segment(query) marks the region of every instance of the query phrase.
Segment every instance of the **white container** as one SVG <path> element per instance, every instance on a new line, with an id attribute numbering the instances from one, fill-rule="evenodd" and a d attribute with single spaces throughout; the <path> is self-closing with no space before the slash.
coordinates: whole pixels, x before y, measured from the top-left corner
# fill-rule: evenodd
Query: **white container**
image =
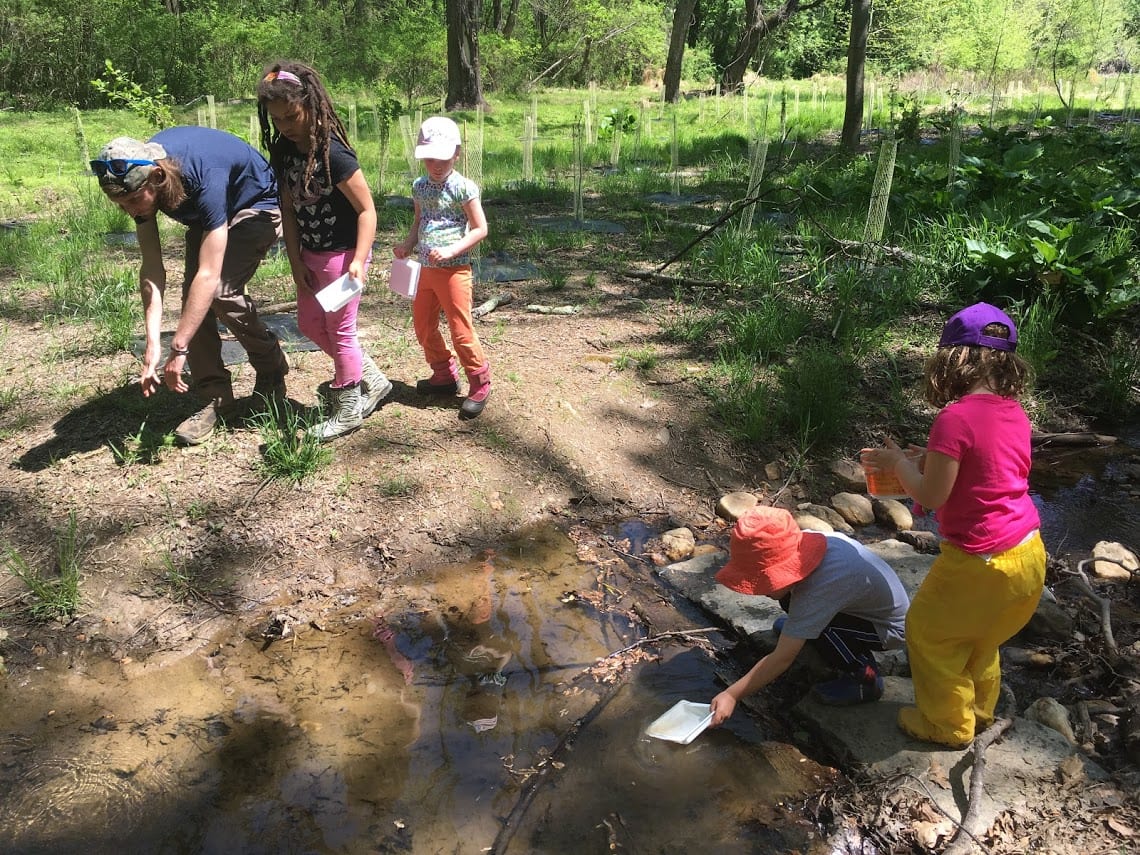
<path id="1" fill-rule="evenodd" d="M 316 293 L 316 299 L 326 312 L 336 311 L 342 308 L 354 297 L 363 291 L 363 283 L 346 273 L 338 278 L 321 290 Z"/>
<path id="2" fill-rule="evenodd" d="M 417 291 L 419 274 L 421 266 L 419 262 L 411 259 L 393 259 L 389 282 L 390 289 L 396 293 L 409 298 L 414 298 Z"/>
<path id="3" fill-rule="evenodd" d="M 675 742 L 686 745 L 692 742 L 712 723 L 711 705 L 681 700 L 647 727 L 646 734 L 652 737 Z"/>

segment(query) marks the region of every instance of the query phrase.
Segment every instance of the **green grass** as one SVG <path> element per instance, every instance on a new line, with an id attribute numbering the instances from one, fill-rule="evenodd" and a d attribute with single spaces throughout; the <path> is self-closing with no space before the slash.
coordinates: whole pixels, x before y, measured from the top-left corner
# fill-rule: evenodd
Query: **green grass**
<path id="1" fill-rule="evenodd" d="M 4 546 L 4 560 L 6 569 L 24 583 L 28 590 L 26 601 L 31 615 L 37 621 L 67 620 L 75 615 L 80 603 L 80 577 L 83 540 L 80 535 L 76 515 L 74 511 L 68 513 L 66 524 L 55 532 L 55 574 L 49 574 L 32 566 L 12 545 Z"/>
<path id="2" fill-rule="evenodd" d="M 875 137 L 856 155 L 841 153 L 833 142 L 843 119 L 843 80 L 759 81 L 742 97 L 693 99 L 665 106 L 650 89 L 595 92 L 549 88 L 538 95 L 538 139 L 533 149 L 534 179 L 523 183 L 520 135 L 532 98 L 492 98 L 484 120 L 482 182 L 492 231 L 485 249 L 502 250 L 543 270 L 547 289 L 600 314 L 614 309 L 610 294 L 595 283 L 633 264 L 660 264 L 695 238 L 746 193 L 749 145 L 761 137 L 771 142 L 753 227 L 744 236 L 731 220 L 707 235 L 665 272 L 681 280 L 659 322 L 666 340 L 684 345 L 685 358 L 708 362 L 704 401 L 729 430 L 751 441 L 782 440 L 805 450 L 840 441 L 861 371 L 881 378 L 900 343 L 928 353 L 938 329 L 914 329 L 916 316 L 944 315 L 980 297 L 1020 309 L 1022 350 L 1047 378 L 1057 341 L 1066 338 L 1072 302 L 1091 289 L 1110 313 L 1099 321 L 1098 338 L 1107 345 L 1087 386 L 1103 390 L 1107 410 L 1126 415 L 1136 400 L 1127 311 L 1140 302 L 1137 276 L 1096 267 L 1097 258 L 1136 254 L 1135 206 L 1130 207 L 1131 149 L 1118 135 L 1040 125 L 1030 141 L 1018 127 L 978 133 L 978 118 L 988 119 L 989 99 L 974 99 L 956 180 L 948 183 L 947 142 L 901 143 L 882 245 L 900 255 L 880 254 L 877 267 L 860 263 L 862 237 L 879 149 Z M 72 111 L 55 114 L 0 114 L 0 158 L 13 193 L 0 202 L 0 216 L 34 217 L 23 229 L 0 229 L 0 269 L 10 280 L 0 295 L 0 314 L 14 322 L 90 323 L 91 337 L 70 344 L 62 359 L 124 351 L 141 328 L 136 287 L 138 250 L 107 247 L 104 233 L 131 228 L 128 220 L 104 199 L 85 167 Z M 577 167 L 572 142 L 585 98 L 596 96 L 595 121 L 625 109 L 638 123 L 624 134 L 619 166 L 610 169 L 611 141 L 603 134 L 585 145 L 582 159 L 586 217 L 617 220 L 628 230 L 624 237 L 534 228 L 533 213 L 570 214 Z M 995 247 L 1026 245 L 1027 218 L 1049 218 L 1052 225 L 1089 221 L 1097 257 L 1035 269 L 1031 251 L 1010 270 L 977 261 L 969 242 Z M 360 104 L 358 153 L 376 198 L 410 192 L 401 134 L 394 128 L 384 182 L 379 182 L 377 130 L 363 89 L 350 96 Z M 322 463 L 322 449 L 304 449 L 297 424 L 267 439 L 265 464 L 276 477 L 305 477 Z M 90 111 L 81 116 L 89 148 L 122 133 L 146 136 L 137 119 L 119 111 Z M 263 301 L 291 300 L 293 288 L 287 262 L 282 255 L 264 261 L 251 288 Z M 646 194 L 671 191 L 674 142 L 683 191 L 709 197 L 707 205 L 673 208 L 648 203 Z M 942 132 L 933 123 L 951 107 L 940 87 L 914 93 L 927 139 Z M 245 137 L 254 105 L 250 102 L 219 105 L 219 126 Z M 381 241 L 406 230 L 412 214 L 380 203 Z M 1002 121 L 1025 123 L 1036 110 L 1039 94 L 1031 89 L 1020 102 L 1003 105 Z M 663 355 L 629 347 L 618 355 L 617 367 L 648 371 Z M 878 128 L 889 122 L 884 80 L 871 79 L 868 90 Z M 1060 305 L 1038 301 L 1043 273 L 1060 276 Z M 380 343 L 393 358 L 405 355 L 411 337 L 394 334 Z M 502 319 L 483 333 L 492 345 L 509 336 Z M 905 396 L 892 386 L 886 410 L 901 415 Z M 1039 159 L 1007 161 L 1029 144 L 1042 146 Z M 177 238 L 179 229 L 162 218 L 163 237 Z M 473 128 L 477 114 L 466 110 L 455 117 Z M 196 122 L 194 109 L 181 111 L 179 121 Z"/>
<path id="3" fill-rule="evenodd" d="M 279 404 L 271 400 L 267 410 L 254 417 L 254 421 L 260 433 L 263 444 L 262 456 L 259 467 L 267 478 L 300 483 L 326 465 L 333 457 L 332 449 L 320 443 L 311 429 L 323 419 L 319 413 L 310 416 L 286 404 Z"/>

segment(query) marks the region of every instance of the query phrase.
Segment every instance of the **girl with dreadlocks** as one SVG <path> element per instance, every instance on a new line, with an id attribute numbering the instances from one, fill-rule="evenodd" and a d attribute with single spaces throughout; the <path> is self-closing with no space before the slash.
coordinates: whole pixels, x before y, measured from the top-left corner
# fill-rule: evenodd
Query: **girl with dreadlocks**
<path id="1" fill-rule="evenodd" d="M 279 187 L 285 245 L 297 290 L 298 329 L 334 360 L 334 378 L 331 385 L 334 401 L 332 416 L 312 430 L 322 442 L 355 430 L 393 388 L 391 383 L 361 348 L 357 333 L 358 294 L 339 310 L 325 311 L 315 294 L 345 273 L 363 283 L 366 279 L 377 220 L 373 199 L 346 131 L 317 72 L 302 64 L 283 60 L 270 66 L 256 87 L 263 146 L 268 150 Z"/>

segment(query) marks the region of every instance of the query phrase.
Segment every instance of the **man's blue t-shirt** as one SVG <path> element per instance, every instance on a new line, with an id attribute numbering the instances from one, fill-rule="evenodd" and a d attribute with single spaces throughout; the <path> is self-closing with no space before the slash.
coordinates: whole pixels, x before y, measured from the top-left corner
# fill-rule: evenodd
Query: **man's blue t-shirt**
<path id="1" fill-rule="evenodd" d="M 232 134 L 205 127 L 185 126 L 166 129 L 153 136 L 150 141 L 163 145 L 168 157 L 178 162 L 187 198 L 175 211 L 165 212 L 174 220 L 188 226 L 198 226 L 208 232 L 228 224 L 239 211 L 246 209 L 274 209 L 278 207 L 278 197 L 275 179 L 267 161 L 255 148 Z"/>

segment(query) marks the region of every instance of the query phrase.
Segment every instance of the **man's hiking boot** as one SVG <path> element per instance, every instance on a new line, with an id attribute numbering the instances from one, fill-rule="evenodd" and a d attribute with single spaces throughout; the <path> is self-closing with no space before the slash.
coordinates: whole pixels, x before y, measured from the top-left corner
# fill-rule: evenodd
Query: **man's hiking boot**
<path id="1" fill-rule="evenodd" d="M 232 395 L 214 398 L 201 409 L 182 422 L 174 431 L 174 435 L 179 442 L 185 445 L 192 446 L 200 444 L 210 435 L 219 422 L 224 422 L 225 418 L 231 415 L 234 408 L 234 401 Z"/>

